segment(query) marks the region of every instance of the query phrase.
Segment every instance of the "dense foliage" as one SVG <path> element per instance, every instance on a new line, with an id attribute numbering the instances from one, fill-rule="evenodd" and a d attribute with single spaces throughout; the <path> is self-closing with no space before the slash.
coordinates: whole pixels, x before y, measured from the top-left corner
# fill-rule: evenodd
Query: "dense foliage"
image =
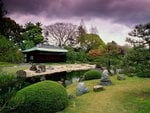
<path id="1" fill-rule="evenodd" d="M 7 38 L 9 40 L 10 40 L 16 44 L 18 44 L 19 45 L 22 40 L 20 32 L 21 32 L 21 28 L 19 24 L 18 24 L 13 20 L 12 19 L 7 17 L 3 17 L 0 21 L 0 35 L 6 36 L 4 37 Z"/>
<path id="2" fill-rule="evenodd" d="M 150 23 L 146 23 L 148 24 L 144 24 L 136 25 L 135 28 L 129 33 L 129 37 L 125 40 L 135 47 L 139 47 L 140 45 L 140 47 L 149 48 L 149 53 L 150 51 Z"/>
<path id="3" fill-rule="evenodd" d="M 90 70 L 84 73 L 84 79 L 87 80 L 96 79 L 100 79 L 101 77 L 101 73 L 99 71 L 95 70 Z"/>
<path id="4" fill-rule="evenodd" d="M 125 68 L 124 66 L 125 73 L 129 73 L 128 74 L 133 76 L 134 75 L 140 76 L 143 77 L 150 77 L 150 54 L 148 49 L 140 48 L 134 48 L 129 51 L 128 52 L 125 57 L 124 60 Z"/>
<path id="5" fill-rule="evenodd" d="M 50 81 L 41 81 L 43 82 L 39 82 L 24 88 L 17 92 L 16 96 L 14 97 L 10 103 L 14 108 L 14 113 L 54 113 L 61 110 L 65 108 L 68 102 L 68 98 L 67 93 L 64 87 L 56 82 Z"/>
<path id="6" fill-rule="evenodd" d="M 23 56 L 21 52 L 20 52 L 18 48 L 14 43 L 7 39 L 3 36 L 0 36 L 0 61 L 7 62 L 18 63 L 23 61 Z"/>
<path id="7" fill-rule="evenodd" d="M 3 0 L 0 0 L 0 19 L 4 16 L 6 15 L 7 11 L 5 10 Z"/>
<path id="8" fill-rule="evenodd" d="M 88 51 L 92 49 L 96 49 L 100 47 L 104 47 L 105 45 L 105 44 L 98 35 L 94 34 L 84 34 L 78 37 L 78 43 L 79 43 L 81 48 L 88 52 Z"/>
<path id="9" fill-rule="evenodd" d="M 1 72 L 0 75 L 0 112 L 2 112 L 8 109 L 9 109 L 9 108 L 8 104 L 11 98 L 15 95 L 18 90 L 22 88 L 23 82 L 23 80 L 22 79 L 18 79 L 14 76 L 16 75 L 5 73 L 7 72 Z"/>
<path id="10" fill-rule="evenodd" d="M 21 47 L 24 51 L 24 49 L 28 49 L 33 47 L 43 41 L 44 37 L 42 35 L 42 31 L 41 24 L 39 23 L 34 24 L 30 22 L 28 23 L 27 23 L 23 29 L 22 35 L 22 39 L 23 38 Z"/>
<path id="11" fill-rule="evenodd" d="M 84 63 L 88 61 L 87 56 L 85 52 L 85 51 L 80 50 L 76 51 L 74 48 L 70 47 L 66 47 L 67 51 L 68 49 L 67 58 L 67 62 L 70 63 L 83 62 L 84 62 Z"/>
<path id="12" fill-rule="evenodd" d="M 116 69 L 119 68 L 119 69 L 122 68 L 122 58 L 123 60 L 125 53 L 126 55 L 126 48 L 123 46 L 118 45 L 116 42 L 112 41 L 113 42 L 107 43 L 108 44 L 104 47 L 106 48 L 100 49 L 89 51 L 88 56 L 89 54 L 89 60 L 97 65 L 97 67 L 106 67 L 109 73 L 110 74 L 114 74 L 116 73 Z M 114 70 L 114 73 L 111 72 L 111 70 Z"/>

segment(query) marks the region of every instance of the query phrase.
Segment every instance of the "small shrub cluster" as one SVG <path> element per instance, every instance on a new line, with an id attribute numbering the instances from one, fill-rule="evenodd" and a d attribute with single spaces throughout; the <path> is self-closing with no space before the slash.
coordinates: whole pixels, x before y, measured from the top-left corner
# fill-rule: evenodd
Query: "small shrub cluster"
<path id="1" fill-rule="evenodd" d="M 101 74 L 98 70 L 91 70 L 87 71 L 84 75 L 84 79 L 87 80 L 96 79 L 100 79 L 102 75 Z"/>
<path id="2" fill-rule="evenodd" d="M 56 112 L 64 109 L 68 103 L 68 98 L 66 90 L 64 87 L 56 82 L 46 80 L 46 81 L 39 82 L 24 88 L 17 92 L 16 96 L 11 100 L 10 105 L 15 109 L 10 113 L 54 113 Z"/>

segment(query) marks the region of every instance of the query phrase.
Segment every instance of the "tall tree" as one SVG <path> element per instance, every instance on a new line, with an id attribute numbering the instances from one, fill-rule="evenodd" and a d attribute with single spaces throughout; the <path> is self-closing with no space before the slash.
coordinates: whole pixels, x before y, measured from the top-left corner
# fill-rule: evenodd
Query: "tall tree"
<path id="1" fill-rule="evenodd" d="M 23 30 L 22 35 L 23 40 L 22 43 L 21 48 L 24 49 L 28 49 L 38 44 L 44 40 L 44 38 L 42 34 L 42 31 L 41 24 L 39 23 L 34 24 L 30 22 L 26 24 Z"/>
<path id="2" fill-rule="evenodd" d="M 85 34 L 81 36 L 78 38 L 78 43 L 80 44 L 81 48 L 82 48 L 88 52 L 88 51 L 92 49 L 96 49 L 100 47 L 100 46 L 104 47 L 105 45 L 105 43 L 103 41 L 98 35 L 94 34 Z"/>
<path id="3" fill-rule="evenodd" d="M 80 25 L 78 28 L 79 37 L 82 35 L 86 34 L 86 31 L 83 26 Z"/>
<path id="4" fill-rule="evenodd" d="M 124 47 L 119 45 L 114 41 L 111 42 L 107 43 L 106 48 L 105 46 L 104 56 L 103 54 L 105 61 L 105 63 L 107 67 L 109 73 L 112 74 L 110 70 L 111 70 L 112 67 L 110 66 L 113 66 L 115 70 L 116 67 L 121 65 L 121 61 L 123 57 L 125 54 L 125 48 Z"/>
<path id="5" fill-rule="evenodd" d="M 95 27 L 91 26 L 90 31 L 91 34 L 98 34 L 98 32 L 97 27 Z"/>
<path id="6" fill-rule="evenodd" d="M 132 46 L 133 44 L 133 49 L 127 53 L 126 57 L 125 58 L 125 63 L 127 67 L 132 67 L 133 70 L 134 68 L 134 73 L 139 76 L 143 76 L 150 77 L 150 69 L 149 71 L 150 67 L 150 23 L 146 23 L 148 24 L 143 24 L 142 26 L 142 24 L 135 26 L 134 30 L 129 33 L 129 36 L 131 36 L 126 39 L 127 43 L 128 41 Z"/>
<path id="7" fill-rule="evenodd" d="M 87 32 L 86 25 L 85 27 L 84 20 L 82 18 L 80 24 L 78 28 L 79 36 L 86 34 Z"/>
<path id="8" fill-rule="evenodd" d="M 21 34 L 20 36 L 21 28 L 15 21 L 8 17 L 6 17 L 4 16 L 8 13 L 7 12 L 5 9 L 4 5 L 3 0 L 0 0 L 0 35 L 6 36 L 4 37 L 12 41 L 16 44 L 19 44 L 21 40 Z"/>
<path id="9" fill-rule="evenodd" d="M 129 33 L 129 36 L 131 36 L 127 38 L 126 41 L 130 43 L 135 47 L 135 46 L 139 46 L 148 47 L 150 52 L 150 23 L 146 23 L 148 24 L 145 24 L 141 25 L 143 24 L 137 25 L 135 26 L 134 30 Z"/>
<path id="10" fill-rule="evenodd" d="M 52 42 L 55 43 L 55 45 L 61 47 L 69 45 L 73 45 L 76 44 L 77 40 L 77 26 L 70 23 L 56 23 L 45 27 L 44 29 L 44 33 L 45 35 L 52 44 Z"/>
<path id="11" fill-rule="evenodd" d="M 4 4 L 2 0 L 0 0 L 0 19 L 6 15 L 7 13 L 7 12 L 4 7 Z"/>
<path id="12" fill-rule="evenodd" d="M 5 62 L 10 62 L 17 63 L 22 62 L 22 59 L 23 57 L 17 46 L 11 41 L 6 38 L 6 37 L 0 35 L 0 61 Z"/>
<path id="13" fill-rule="evenodd" d="M 20 25 L 15 22 L 15 21 L 8 17 L 3 17 L 2 19 L 1 17 L 0 24 L 0 35 L 2 35 L 6 37 L 8 39 L 12 41 L 16 44 L 19 44 L 20 43 L 22 39 L 21 38 L 21 33 L 20 35 L 21 30 L 21 26 L 18 26 Z"/>

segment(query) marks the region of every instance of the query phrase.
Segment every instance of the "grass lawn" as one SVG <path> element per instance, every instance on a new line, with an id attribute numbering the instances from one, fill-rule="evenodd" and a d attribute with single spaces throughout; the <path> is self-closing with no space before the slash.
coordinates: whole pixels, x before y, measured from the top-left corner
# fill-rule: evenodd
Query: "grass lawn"
<path id="1" fill-rule="evenodd" d="M 90 92 L 81 96 L 79 96 L 72 100 L 70 100 L 68 107 L 63 111 L 59 113 L 150 113 L 150 78 L 127 77 L 128 78 L 124 81 L 120 81 L 116 80 L 116 76 L 112 76 L 111 79 L 113 83 L 113 85 L 111 86 L 104 86 L 105 90 L 100 92 L 94 92 L 92 91 L 94 84 L 95 86 L 98 82 L 99 84 L 99 80 L 95 80 L 87 81 L 85 83 L 90 90 Z M 73 84 L 67 87 L 68 93 L 75 95 L 76 89 L 77 84 Z"/>
<path id="2" fill-rule="evenodd" d="M 0 62 L 0 71 L 3 71 L 9 73 L 15 73 L 19 70 L 23 70 L 27 69 L 32 65 L 30 64 L 13 64 L 5 62 Z"/>
<path id="3" fill-rule="evenodd" d="M 12 66 L 16 65 L 16 64 L 5 62 L 0 62 L 0 67 L 8 66 Z"/>

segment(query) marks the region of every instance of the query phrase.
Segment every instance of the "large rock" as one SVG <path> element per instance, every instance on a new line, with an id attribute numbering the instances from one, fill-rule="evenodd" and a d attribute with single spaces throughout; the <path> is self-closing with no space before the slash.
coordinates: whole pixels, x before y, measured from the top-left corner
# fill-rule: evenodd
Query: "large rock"
<path id="1" fill-rule="evenodd" d="M 34 64 L 33 63 L 29 70 L 36 71 L 37 69 L 36 65 Z"/>
<path id="2" fill-rule="evenodd" d="M 102 73 L 102 78 L 107 76 L 108 78 L 109 74 L 109 73 L 107 69 L 105 69 Z"/>
<path id="3" fill-rule="evenodd" d="M 104 70 L 102 74 L 102 77 L 100 81 L 100 85 L 107 86 L 108 85 L 112 85 L 112 82 L 109 77 L 108 72 L 107 70 Z"/>
<path id="4" fill-rule="evenodd" d="M 89 89 L 85 86 L 84 82 L 79 82 L 77 86 L 76 93 L 77 96 L 79 96 L 89 92 Z"/>
<path id="5" fill-rule="evenodd" d="M 46 66 L 42 64 L 38 66 L 38 68 L 41 72 L 45 72 L 46 70 Z"/>
<path id="6" fill-rule="evenodd" d="M 104 78 L 100 80 L 100 85 L 106 86 L 111 85 L 112 85 L 112 82 L 109 77 L 108 78 Z"/>
<path id="7" fill-rule="evenodd" d="M 19 70 L 16 72 L 17 76 L 18 77 L 25 78 L 27 75 L 26 71 L 22 70 Z"/>

